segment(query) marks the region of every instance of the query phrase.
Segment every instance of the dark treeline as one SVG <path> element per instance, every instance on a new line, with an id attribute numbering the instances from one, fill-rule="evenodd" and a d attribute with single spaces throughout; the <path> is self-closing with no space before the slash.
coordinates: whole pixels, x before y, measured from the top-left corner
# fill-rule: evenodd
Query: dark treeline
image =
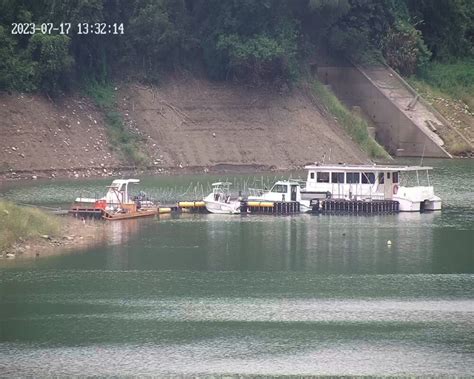
<path id="1" fill-rule="evenodd" d="M 335 54 L 344 55 L 354 60 L 384 60 L 405 75 L 411 74 L 429 60 L 451 60 L 473 55 L 474 21 L 474 1 L 469 0 L 17 0 L 0 0 L 0 89 L 31 91 L 39 90 L 55 94 L 88 80 L 103 81 L 117 73 L 152 82 L 158 81 L 163 72 L 172 69 L 205 69 L 210 78 L 220 80 L 233 79 L 257 81 L 280 79 L 291 80 L 297 78 L 301 62 L 323 47 Z M 67 35 L 57 33 L 12 34 L 12 23 L 53 23 L 57 26 L 62 22 L 72 23 L 71 29 Z M 124 34 L 114 35 L 78 34 L 77 23 L 124 24 Z"/>

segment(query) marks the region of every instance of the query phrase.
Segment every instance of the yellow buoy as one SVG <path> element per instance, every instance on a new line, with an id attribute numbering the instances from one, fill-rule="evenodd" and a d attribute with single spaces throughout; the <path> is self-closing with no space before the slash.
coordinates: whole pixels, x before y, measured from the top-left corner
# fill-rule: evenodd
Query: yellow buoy
<path id="1" fill-rule="evenodd" d="M 253 207 L 273 207 L 274 205 L 274 203 L 272 202 L 263 202 L 255 201 L 251 201 L 247 203 L 248 206 Z"/>
<path id="2" fill-rule="evenodd" d="M 191 208 L 204 207 L 205 205 L 206 204 L 202 201 L 181 201 L 183 202 L 178 202 L 178 206 L 182 208 Z"/>
<path id="3" fill-rule="evenodd" d="M 160 214 L 171 213 L 171 208 L 167 207 L 162 207 L 164 208 L 159 208 L 159 212 Z"/>

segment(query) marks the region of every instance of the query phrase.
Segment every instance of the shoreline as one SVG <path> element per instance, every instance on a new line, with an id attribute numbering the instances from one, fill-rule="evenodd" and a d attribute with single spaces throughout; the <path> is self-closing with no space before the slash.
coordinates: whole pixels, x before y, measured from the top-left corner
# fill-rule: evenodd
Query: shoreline
<path id="1" fill-rule="evenodd" d="M 11 246 L 0 253 L 0 259 L 6 261 L 14 261 L 20 259 L 31 259 L 72 253 L 81 249 L 99 244 L 103 239 L 103 231 L 106 226 L 105 222 L 93 220 L 87 220 L 85 223 L 68 215 L 69 216 L 54 216 L 68 219 L 64 222 L 58 235 L 42 235 L 31 238 L 24 239 L 20 238 Z"/>
<path id="2" fill-rule="evenodd" d="M 10 181 L 29 180 L 60 179 L 85 179 L 112 178 L 128 176 L 130 177 L 135 176 L 152 175 L 156 176 L 163 175 L 172 175 L 215 174 L 266 172 L 297 170 L 303 169 L 305 165 L 297 166 L 280 167 L 254 164 L 248 165 L 225 164 L 220 164 L 212 166 L 165 167 L 151 167 L 139 168 L 126 166 L 116 167 L 84 168 L 64 169 L 58 170 L 54 169 L 34 170 L 14 170 L 7 172 L 0 172 L 0 180 Z"/>
<path id="3" fill-rule="evenodd" d="M 86 167 L 66 169 L 20 170 L 0 171 L 0 181 L 9 182 L 27 180 L 82 179 L 92 179 L 107 178 L 128 177 L 150 175 L 156 176 L 165 175 L 174 176 L 185 175 L 208 174 L 232 174 L 268 172 L 278 172 L 303 170 L 305 165 L 315 163 L 313 162 L 308 162 L 301 165 L 291 165 L 283 167 L 278 167 L 274 165 L 248 164 L 219 164 L 211 166 L 194 166 L 160 167 L 150 166 L 142 168 L 128 166 L 106 167 Z M 453 156 L 454 160 L 474 159 L 474 156 Z M 390 164 L 390 162 L 376 161 L 375 164 Z M 326 162 L 336 164 L 340 162 Z M 364 162 L 365 165 L 370 162 Z"/>

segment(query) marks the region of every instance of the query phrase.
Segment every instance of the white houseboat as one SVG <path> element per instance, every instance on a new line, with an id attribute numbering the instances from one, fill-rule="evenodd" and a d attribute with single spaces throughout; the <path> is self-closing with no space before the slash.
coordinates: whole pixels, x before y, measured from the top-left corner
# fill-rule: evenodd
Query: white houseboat
<path id="1" fill-rule="evenodd" d="M 361 165 L 323 165 L 315 164 L 304 167 L 308 171 L 305 189 L 301 190 L 302 199 L 311 200 L 318 199 L 322 200 L 329 199 L 336 199 L 352 201 L 395 201 L 399 203 L 399 211 L 416 212 L 441 210 L 441 199 L 434 194 L 434 190 L 429 177 L 429 172 L 433 167 L 417 166 Z"/>

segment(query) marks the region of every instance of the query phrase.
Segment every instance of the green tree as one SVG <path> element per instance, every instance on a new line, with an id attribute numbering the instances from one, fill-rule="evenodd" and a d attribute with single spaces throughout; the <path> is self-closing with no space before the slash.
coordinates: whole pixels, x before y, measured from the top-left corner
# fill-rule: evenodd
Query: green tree
<path id="1" fill-rule="evenodd" d="M 469 55 L 473 56 L 474 20 L 474 2 L 471 0 L 406 0 L 412 16 L 417 22 L 417 27 L 422 32 L 424 40 L 436 59 L 447 60 L 452 60 L 453 57 L 464 57 Z"/>
<path id="2" fill-rule="evenodd" d="M 380 52 L 383 45 L 384 37 L 390 29 L 395 20 L 395 14 L 391 0 L 349 0 L 350 9 L 327 31 L 327 38 L 329 46 L 337 52 L 358 61 L 372 60 L 380 58 Z"/>
<path id="3" fill-rule="evenodd" d="M 423 66 L 429 61 L 431 54 L 424 42 L 420 31 L 416 29 L 409 23 L 402 21 L 397 21 L 388 31 L 385 36 L 383 43 L 383 54 L 388 64 L 403 75 L 408 76 L 414 74 L 416 70 Z"/>
<path id="4" fill-rule="evenodd" d="M 30 39 L 29 50 L 33 61 L 36 62 L 38 81 L 40 89 L 50 94 L 55 95 L 67 87 L 70 81 L 71 70 L 74 62 L 72 57 L 69 55 L 69 51 L 70 38 L 64 35 L 50 35 L 36 34 Z"/>
<path id="5" fill-rule="evenodd" d="M 25 52 L 19 53 L 16 48 L 16 42 L 3 26 L 0 25 L 0 89 L 7 90 L 15 90 L 32 91 L 37 89 L 37 85 L 35 73 L 36 71 L 36 66 Z"/>
<path id="6" fill-rule="evenodd" d="M 289 77 L 297 75 L 296 58 L 298 50 L 299 24 L 293 16 L 288 1 L 280 0 L 269 1 L 249 0 L 237 0 L 221 1 L 211 0 L 207 2 L 208 15 L 201 25 L 201 31 L 205 62 L 211 77 L 224 79 L 228 78 L 249 79 L 256 81 L 263 79 L 272 79 L 276 77 Z"/>
<path id="7" fill-rule="evenodd" d="M 131 53 L 131 60 L 135 59 L 139 63 L 141 68 L 149 77 L 156 71 L 166 67 L 172 67 L 176 64 L 180 63 L 180 58 L 185 47 L 186 43 L 186 29 L 185 25 L 186 19 L 184 1 L 163 0 L 155 1 L 146 0 L 137 2 L 134 13 L 129 20 L 129 24 L 127 40 L 128 51 Z"/>

